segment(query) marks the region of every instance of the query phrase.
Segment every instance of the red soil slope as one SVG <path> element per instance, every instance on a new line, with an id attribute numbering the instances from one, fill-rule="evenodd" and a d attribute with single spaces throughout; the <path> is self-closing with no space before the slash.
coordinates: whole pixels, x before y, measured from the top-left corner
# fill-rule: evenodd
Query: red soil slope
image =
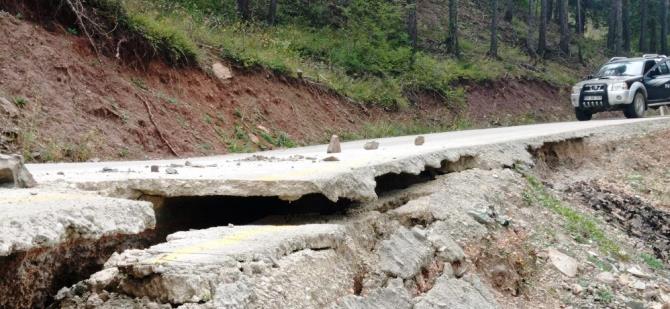
<path id="1" fill-rule="evenodd" d="M 71 35 L 61 29 L 51 33 L 40 26 L 0 13 L 0 95 L 23 104 L 18 118 L 10 118 L 0 110 L 0 152 L 22 152 L 40 160 L 137 159 L 173 156 L 168 144 L 181 156 L 219 154 L 234 151 L 273 148 L 272 144 L 262 139 L 263 132 L 275 137 L 284 134 L 300 144 L 324 142 L 331 133 L 358 131 L 367 123 L 420 121 L 428 123 L 452 121 L 457 113 L 477 126 L 484 126 L 534 120 L 553 120 L 569 117 L 570 109 L 557 88 L 541 82 L 529 81 L 504 81 L 481 85 L 469 85 L 467 104 L 460 110 L 449 109 L 443 100 L 429 95 L 417 95 L 413 106 L 401 111 L 391 112 L 375 107 L 363 107 L 339 96 L 301 81 L 289 79 L 262 71 L 234 70 L 234 79 L 223 82 L 196 68 L 176 69 L 156 61 L 141 69 L 131 68 L 114 58 L 96 58 L 85 38 Z M 146 106 L 153 114 L 153 123 Z"/>

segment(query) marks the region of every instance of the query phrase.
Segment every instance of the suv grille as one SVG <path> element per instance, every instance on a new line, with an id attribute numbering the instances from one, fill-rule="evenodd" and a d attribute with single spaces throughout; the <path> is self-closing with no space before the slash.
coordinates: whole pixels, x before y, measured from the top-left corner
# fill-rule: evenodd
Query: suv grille
<path id="1" fill-rule="evenodd" d="M 588 84 L 583 86 L 580 96 L 580 107 L 590 109 L 597 109 L 609 107 L 608 97 L 607 92 L 607 84 Z"/>

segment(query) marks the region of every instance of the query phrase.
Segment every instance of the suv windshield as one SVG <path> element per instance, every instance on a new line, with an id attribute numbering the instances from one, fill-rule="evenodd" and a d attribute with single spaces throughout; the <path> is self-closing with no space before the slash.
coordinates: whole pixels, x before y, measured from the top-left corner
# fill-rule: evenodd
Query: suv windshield
<path id="1" fill-rule="evenodd" d="M 636 61 L 634 62 L 619 62 L 607 64 L 601 68 L 596 76 L 598 77 L 621 76 L 631 76 L 640 75 L 643 73 L 644 61 Z"/>

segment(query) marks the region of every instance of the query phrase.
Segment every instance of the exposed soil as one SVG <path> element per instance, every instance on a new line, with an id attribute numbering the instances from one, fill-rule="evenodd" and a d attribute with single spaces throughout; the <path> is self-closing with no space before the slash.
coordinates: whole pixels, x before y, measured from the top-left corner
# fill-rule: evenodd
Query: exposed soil
<path id="1" fill-rule="evenodd" d="M 40 248 L 26 252 L 19 252 L 6 257 L 0 257 L 0 308 L 43 308 L 53 301 L 53 297 L 60 288 L 73 284 L 89 276 L 100 269 L 112 253 L 134 248 L 144 248 L 148 246 L 154 235 L 150 230 L 136 235 L 118 235 L 111 237 L 103 237 L 96 241 L 81 239 L 70 240 L 54 247 Z"/>
<path id="2" fill-rule="evenodd" d="M 168 144 L 181 156 L 202 155 L 273 148 L 279 144 L 267 140 L 286 137 L 300 144 L 325 142 L 330 134 L 361 130 L 366 124 L 375 122 L 402 123 L 418 121 L 429 124 L 442 123 L 465 117 L 476 127 L 571 118 L 570 106 L 562 100 L 558 89 L 543 82 L 520 80 L 509 80 L 480 85 L 465 85 L 468 90 L 466 108 L 459 107 L 438 96 L 427 94 L 417 94 L 412 106 L 401 111 L 387 111 L 379 107 L 364 107 L 314 85 L 263 71 L 233 70 L 234 79 L 223 82 L 197 68 L 173 68 L 158 60 L 152 61 L 145 67 L 129 66 L 114 58 L 97 58 L 85 37 L 71 35 L 62 27 L 49 27 L 49 31 L 42 27 L 3 13 L 0 23 L 0 95 L 22 105 L 19 117 L 11 118 L 0 110 L 0 152 L 23 152 L 30 159 L 40 161 L 106 159 L 142 159 L 174 156 Z M 149 117 L 147 105 L 153 116 L 158 130 Z"/>

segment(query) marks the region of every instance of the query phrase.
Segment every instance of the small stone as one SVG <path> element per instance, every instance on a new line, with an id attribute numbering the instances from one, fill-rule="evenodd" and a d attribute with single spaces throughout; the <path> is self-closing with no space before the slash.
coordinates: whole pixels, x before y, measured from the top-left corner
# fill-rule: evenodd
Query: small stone
<path id="1" fill-rule="evenodd" d="M 258 129 L 263 132 L 267 134 L 271 134 L 270 130 L 267 128 L 261 125 L 257 125 L 257 129 Z"/>
<path id="2" fill-rule="evenodd" d="M 304 72 L 300 69 L 298 69 L 297 68 L 296 73 L 298 77 L 298 78 L 302 79 L 303 77 Z"/>
<path id="3" fill-rule="evenodd" d="M 645 273 L 641 270 L 639 266 L 635 265 L 630 267 L 627 270 L 627 272 L 637 277 L 644 278 L 651 278 L 651 276 L 650 275 Z"/>
<path id="4" fill-rule="evenodd" d="M 378 149 L 379 145 L 379 143 L 375 141 L 373 141 L 365 143 L 364 148 L 366 150 L 374 150 Z"/>
<path id="5" fill-rule="evenodd" d="M 652 290 L 644 292 L 643 297 L 644 299 L 649 300 L 654 300 L 659 298 L 660 294 L 659 290 Z"/>
<path id="6" fill-rule="evenodd" d="M 155 165 L 152 165 L 151 168 L 151 172 L 154 173 L 158 173 L 159 171 L 159 166 Z"/>
<path id="7" fill-rule="evenodd" d="M 105 173 L 118 172 L 118 169 L 111 168 L 107 167 L 103 167 L 102 172 Z"/>
<path id="8" fill-rule="evenodd" d="M 416 146 L 420 146 L 424 144 L 425 142 L 425 137 L 423 136 L 419 136 L 415 138 L 415 142 L 414 142 Z"/>
<path id="9" fill-rule="evenodd" d="M 56 175 L 62 175 L 60 176 L 64 175 L 64 172 L 60 171 L 56 173 L 58 174 Z"/>
<path id="10" fill-rule="evenodd" d="M 190 161 L 186 161 L 184 165 L 187 166 L 192 166 L 192 163 Z"/>
<path id="11" fill-rule="evenodd" d="M 341 147 L 339 137 L 336 135 L 332 135 L 327 149 L 327 153 L 341 153 Z"/>
<path id="12" fill-rule="evenodd" d="M 581 295 L 584 290 L 584 289 L 581 285 L 574 283 L 576 284 L 572 284 L 570 288 L 573 294 L 576 295 Z"/>
<path id="13" fill-rule="evenodd" d="M 611 285 L 617 280 L 611 272 L 602 272 L 596 276 L 596 279 L 600 282 L 610 285 Z"/>
<path id="14" fill-rule="evenodd" d="M 645 290 L 646 288 L 646 284 L 643 282 L 638 280 L 633 283 L 632 287 L 638 290 Z"/>
<path id="15" fill-rule="evenodd" d="M 249 140 L 253 143 L 258 145 L 259 143 L 260 145 L 260 139 L 255 134 L 250 133 L 248 134 Z"/>
<path id="16" fill-rule="evenodd" d="M 168 168 L 164 171 L 168 174 L 175 175 L 173 174 L 178 174 L 178 171 L 174 168 Z"/>
<path id="17" fill-rule="evenodd" d="M 336 157 L 334 156 L 330 156 L 325 158 L 324 157 L 323 161 L 328 162 L 335 162 L 340 160 Z"/>
<path id="18" fill-rule="evenodd" d="M 220 79 L 221 80 L 227 80 L 233 78 L 233 75 L 231 69 L 225 66 L 221 63 L 217 62 L 212 65 L 212 71 L 216 77 Z"/>
<path id="19" fill-rule="evenodd" d="M 560 272 L 569 277 L 574 277 L 577 275 L 579 267 L 578 262 L 573 258 L 555 249 L 549 249 L 548 254 L 549 258 L 552 263 Z"/>

